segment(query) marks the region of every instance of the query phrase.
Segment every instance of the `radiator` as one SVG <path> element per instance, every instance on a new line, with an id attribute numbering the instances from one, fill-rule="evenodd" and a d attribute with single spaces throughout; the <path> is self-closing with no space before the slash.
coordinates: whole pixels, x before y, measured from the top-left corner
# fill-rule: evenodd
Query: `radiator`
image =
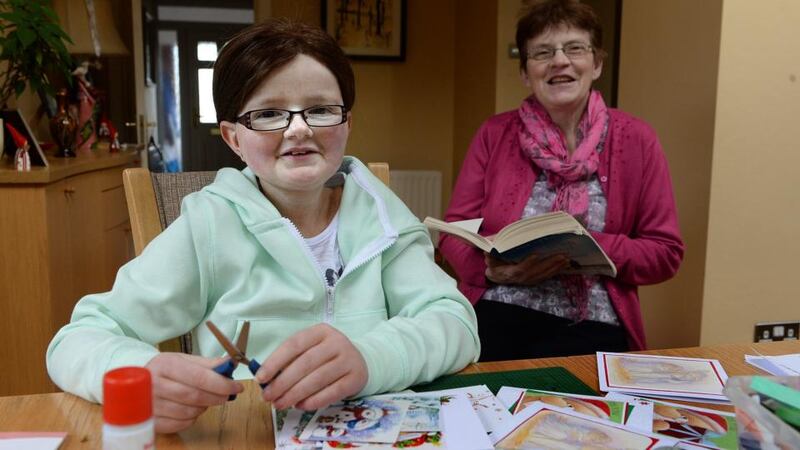
<path id="1" fill-rule="evenodd" d="M 394 193 L 403 200 L 412 212 L 422 221 L 427 216 L 442 218 L 442 174 L 438 171 L 390 170 L 390 186 Z"/>

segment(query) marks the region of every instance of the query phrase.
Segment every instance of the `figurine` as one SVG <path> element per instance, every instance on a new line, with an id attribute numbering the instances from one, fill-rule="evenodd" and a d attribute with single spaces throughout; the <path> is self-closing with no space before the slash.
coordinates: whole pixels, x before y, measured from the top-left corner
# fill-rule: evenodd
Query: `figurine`
<path id="1" fill-rule="evenodd" d="M 119 142 L 117 130 L 108 118 L 104 117 L 100 120 L 97 134 L 99 139 L 109 141 L 109 152 L 114 153 L 119 152 L 121 147 Z"/>
<path id="2" fill-rule="evenodd" d="M 17 146 L 17 150 L 14 159 L 15 166 L 17 171 L 30 171 L 31 167 L 29 151 L 29 143 L 27 138 L 16 130 L 10 123 L 6 123 L 5 125 L 11 134 L 14 141 Z"/>

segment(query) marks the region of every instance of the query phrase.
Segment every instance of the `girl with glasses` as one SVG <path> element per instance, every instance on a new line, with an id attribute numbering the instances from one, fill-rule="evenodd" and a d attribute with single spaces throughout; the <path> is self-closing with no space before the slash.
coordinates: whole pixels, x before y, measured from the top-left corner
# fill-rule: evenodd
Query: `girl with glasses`
<path id="1" fill-rule="evenodd" d="M 76 307 L 71 321 L 54 338 L 47 352 L 48 373 L 61 388 L 93 401 L 101 401 L 102 372 L 121 365 L 140 365 L 152 370 L 156 429 L 165 433 L 187 428 L 207 407 L 224 403 L 230 394 L 241 392 L 243 386 L 211 371 L 224 351 L 202 323 L 209 319 L 234 340 L 246 319 L 250 322 L 248 355 L 263 364 L 255 377 L 259 383 L 269 383 L 262 396 L 277 408 L 297 407 L 311 411 L 348 397 L 402 389 L 460 369 L 477 358 L 479 347 L 474 310 L 452 281 L 433 261 L 433 248 L 426 230 L 404 204 L 357 159 L 345 155 L 355 97 L 354 78 L 348 59 L 333 39 L 321 29 L 284 20 L 271 20 L 244 29 L 222 48 L 214 68 L 213 95 L 223 140 L 248 165 L 244 170 L 220 169 L 214 183 L 184 199 L 181 216 L 120 272 L 111 292 L 84 297 Z M 191 331 L 196 341 L 195 355 L 157 352 L 156 343 Z M 245 368 L 234 373 L 236 378 L 251 376 Z"/>

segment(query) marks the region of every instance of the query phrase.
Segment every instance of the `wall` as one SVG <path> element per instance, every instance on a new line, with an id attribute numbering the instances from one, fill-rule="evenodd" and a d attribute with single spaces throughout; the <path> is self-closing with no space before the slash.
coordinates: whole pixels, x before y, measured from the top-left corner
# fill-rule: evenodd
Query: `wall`
<path id="1" fill-rule="evenodd" d="M 502 112 L 517 108 L 530 93 L 523 83 L 520 74 L 519 59 L 509 57 L 509 45 L 515 45 L 516 24 L 518 19 L 518 14 L 523 3 L 522 0 L 498 0 L 496 40 L 496 56 L 495 65 L 496 73 L 495 77 L 496 81 L 495 112 Z"/>
<path id="2" fill-rule="evenodd" d="M 800 2 L 793 0 L 774 0 L 767 2 L 750 2 L 746 0 L 726 0 L 723 7 L 713 165 L 711 176 L 710 211 L 701 341 L 702 345 L 726 342 L 744 342 L 752 340 L 754 323 L 759 321 L 800 320 L 800 285 L 796 282 L 800 241 L 797 237 L 800 197 L 798 170 L 800 166 L 800 149 L 795 133 L 800 122 L 800 45 L 797 25 L 800 21 Z"/>
<path id="3" fill-rule="evenodd" d="M 714 109 L 717 78 L 717 66 L 722 0 L 666 0 L 629 1 L 623 3 L 618 103 L 621 109 L 641 118 L 653 126 L 658 134 L 670 165 L 682 234 L 687 248 L 683 264 L 676 278 L 659 285 L 640 288 L 640 294 L 649 347 L 656 348 L 689 346 L 698 344 L 705 264 L 706 233 L 708 228 L 709 182 L 714 131 Z"/>
<path id="4" fill-rule="evenodd" d="M 455 11 L 455 60 L 454 81 L 455 97 L 453 106 L 454 126 L 454 145 L 452 167 L 455 181 L 471 141 L 477 129 L 486 118 L 494 114 L 495 110 L 496 73 L 495 66 L 497 48 L 494 40 L 484 38 L 488 36 L 494 36 L 496 32 L 494 28 L 497 24 L 493 18 L 497 16 L 498 0 L 460 0 Z"/>

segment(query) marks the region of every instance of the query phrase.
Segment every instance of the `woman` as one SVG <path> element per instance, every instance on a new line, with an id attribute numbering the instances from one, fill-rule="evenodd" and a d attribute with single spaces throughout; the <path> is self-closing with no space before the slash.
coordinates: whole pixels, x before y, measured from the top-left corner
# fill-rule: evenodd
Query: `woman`
<path id="1" fill-rule="evenodd" d="M 617 351 L 645 349 L 645 339 L 636 286 L 661 282 L 675 275 L 683 254 L 667 163 L 654 131 L 645 123 L 622 112 L 607 108 L 599 92 L 590 89 L 603 68 L 602 31 L 596 16 L 589 6 L 572 0 L 553 0 L 531 6 L 518 21 L 516 37 L 522 80 L 532 93 L 518 109 L 489 118 L 477 132 L 462 166 L 445 219 L 453 221 L 484 217 L 481 234 L 491 235 L 520 218 L 558 210 L 566 211 L 582 222 L 617 267 L 617 278 L 560 275 L 570 263 L 562 254 L 542 259 L 535 254 L 516 264 L 502 262 L 442 233 L 439 247 L 460 278 L 459 287 L 476 307 L 484 361 L 591 353 L 598 350 Z"/>
<path id="2" fill-rule="evenodd" d="M 84 297 L 75 308 L 71 323 L 60 330 L 49 346 L 47 360 L 50 376 L 64 390 L 100 402 L 103 372 L 122 365 L 145 365 L 153 375 L 156 431 L 173 432 L 188 427 L 207 407 L 224 403 L 228 395 L 240 392 L 243 386 L 211 371 L 225 352 L 202 322 L 211 320 L 234 341 L 244 320 L 251 322 L 247 355 L 263 364 L 255 377 L 259 383 L 269 382 L 262 395 L 277 408 L 316 409 L 350 396 L 397 390 L 458 370 L 477 358 L 479 348 L 474 312 L 453 281 L 433 263 L 433 247 L 425 229 L 395 195 L 354 158 L 344 156 L 355 98 L 353 73 L 346 56 L 331 37 L 318 28 L 286 21 L 269 21 L 246 28 L 224 46 L 214 67 L 213 95 L 223 140 L 248 165 L 245 170 L 221 169 L 212 185 L 184 199 L 181 216 L 120 272 L 111 292 Z M 192 330 L 199 355 L 158 353 L 156 343 Z M 244 366 L 236 371 L 237 378 L 250 376 Z"/>

